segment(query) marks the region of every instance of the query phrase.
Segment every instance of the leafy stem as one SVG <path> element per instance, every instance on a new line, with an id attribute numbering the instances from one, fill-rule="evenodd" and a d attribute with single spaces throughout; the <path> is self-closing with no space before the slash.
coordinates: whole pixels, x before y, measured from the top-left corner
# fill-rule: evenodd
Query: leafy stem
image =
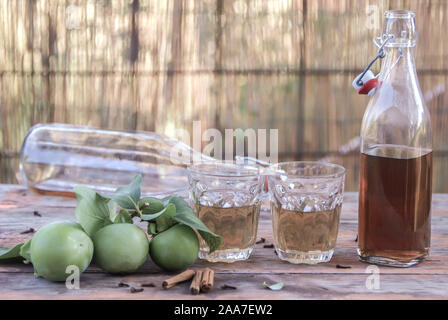
<path id="1" fill-rule="evenodd" d="M 75 187 L 75 192 L 78 199 L 78 204 L 75 210 L 75 213 L 80 223 L 90 236 L 103 227 L 113 223 L 133 223 L 132 218 L 137 217 L 144 221 L 148 221 L 148 233 L 152 234 L 156 234 L 164 231 L 179 223 L 187 225 L 196 230 L 209 246 L 211 253 L 219 248 L 223 241 L 222 237 L 212 232 L 198 217 L 186 201 L 180 197 L 176 196 L 170 196 L 163 199 L 159 199 L 154 197 L 145 197 L 141 198 L 141 190 L 142 176 L 137 174 L 128 185 L 117 188 L 114 193 L 106 196 L 102 196 L 89 188 L 83 187 Z M 117 204 L 121 207 L 120 212 L 116 215 Z"/>
<path id="2" fill-rule="evenodd" d="M 131 202 L 134 205 L 135 209 L 136 214 L 137 212 L 138 217 L 141 217 L 142 216 L 142 212 L 137 204 L 133 199 L 132 197 L 128 195 L 127 197 Z"/>
<path id="3" fill-rule="evenodd" d="M 149 203 L 147 202 L 146 202 L 142 204 L 139 209 L 142 210 L 143 210 L 148 207 L 149 207 Z"/>

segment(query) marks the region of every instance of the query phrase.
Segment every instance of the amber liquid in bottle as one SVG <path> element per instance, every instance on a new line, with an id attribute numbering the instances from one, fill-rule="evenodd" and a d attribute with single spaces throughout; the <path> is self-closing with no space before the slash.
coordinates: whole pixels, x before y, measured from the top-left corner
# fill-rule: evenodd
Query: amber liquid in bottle
<path id="1" fill-rule="evenodd" d="M 369 150 L 369 154 L 361 153 L 361 180 L 359 206 L 359 238 L 358 249 L 361 260 L 368 257 L 370 262 L 376 259 L 384 265 L 389 261 L 396 261 L 411 265 L 416 263 L 428 255 L 431 229 L 430 218 L 431 198 L 432 154 L 431 150 L 426 151 L 421 149 L 383 145 Z"/>

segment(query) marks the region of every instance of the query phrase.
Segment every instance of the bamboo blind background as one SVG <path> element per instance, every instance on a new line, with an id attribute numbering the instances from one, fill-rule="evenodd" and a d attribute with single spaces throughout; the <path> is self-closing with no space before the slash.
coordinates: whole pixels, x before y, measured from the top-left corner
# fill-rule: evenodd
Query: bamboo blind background
<path id="1" fill-rule="evenodd" d="M 192 129 L 192 120 L 202 120 L 202 128 L 279 128 L 279 159 L 319 159 L 326 156 L 348 168 L 346 190 L 358 190 L 359 149 L 347 152 L 346 144 L 359 135 L 361 120 L 369 98 L 357 95 L 351 86 L 352 79 L 377 52 L 371 39 L 381 33 L 383 11 L 390 9 L 410 9 L 415 11 L 419 37 L 417 63 L 420 83 L 432 116 L 434 137 L 434 192 L 448 192 L 447 173 L 448 140 L 446 135 L 448 116 L 446 108 L 448 79 L 447 40 L 448 0 L 425 1 L 291 0 L 204 0 L 200 1 L 118 0 L 104 1 L 82 0 L 1 0 L 0 9 L 0 183 L 14 183 L 20 147 L 28 129 L 36 123 L 60 122 L 123 130 L 148 130 L 173 135 L 176 128 Z M 368 5 L 378 9 L 379 23 L 376 28 L 366 28 Z M 68 24 L 74 7 L 79 18 L 74 26 Z"/>

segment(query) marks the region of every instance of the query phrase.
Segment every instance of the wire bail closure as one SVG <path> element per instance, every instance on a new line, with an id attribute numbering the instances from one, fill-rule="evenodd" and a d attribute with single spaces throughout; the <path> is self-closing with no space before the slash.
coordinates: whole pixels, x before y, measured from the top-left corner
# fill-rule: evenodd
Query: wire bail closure
<path id="1" fill-rule="evenodd" d="M 394 35 L 390 34 L 383 34 L 382 37 L 375 37 L 373 38 L 373 42 L 378 48 L 377 55 L 371 60 L 363 71 L 357 78 L 356 84 L 361 87 L 365 84 L 362 80 L 365 75 L 369 70 L 370 68 L 377 59 L 382 59 L 385 57 L 386 53 L 384 49 L 384 47 L 387 43 L 390 40 L 394 38 Z"/>

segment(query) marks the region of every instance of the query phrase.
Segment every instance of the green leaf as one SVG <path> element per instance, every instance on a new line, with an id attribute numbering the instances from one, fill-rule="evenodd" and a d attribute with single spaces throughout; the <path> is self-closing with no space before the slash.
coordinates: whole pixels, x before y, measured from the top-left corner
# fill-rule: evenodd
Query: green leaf
<path id="1" fill-rule="evenodd" d="M 265 289 L 275 290 L 274 291 L 280 290 L 282 289 L 284 285 L 283 282 L 280 282 L 272 285 L 268 285 L 265 281 L 263 284 L 263 285 Z"/>
<path id="2" fill-rule="evenodd" d="M 22 256 L 26 261 L 31 262 L 31 256 L 30 252 L 31 244 L 32 239 L 29 239 L 28 241 L 24 243 L 22 247 L 20 249 L 20 253 L 19 251 L 20 256 Z"/>
<path id="3" fill-rule="evenodd" d="M 142 214 L 150 215 L 153 214 L 157 213 L 164 209 L 164 205 L 162 201 L 162 200 L 155 198 L 150 197 L 146 197 L 141 199 L 138 201 L 138 206 L 142 212 Z"/>
<path id="4" fill-rule="evenodd" d="M 148 234 L 152 235 L 156 235 L 157 233 L 156 228 L 156 224 L 155 222 L 151 222 L 149 223 L 148 224 Z"/>
<path id="5" fill-rule="evenodd" d="M 173 203 L 176 207 L 176 212 L 179 213 L 183 213 L 188 212 L 194 215 L 195 215 L 194 211 L 184 199 L 178 196 L 169 196 L 164 198 L 163 197 L 163 201 L 165 206 L 169 204 L 169 203 Z"/>
<path id="6" fill-rule="evenodd" d="M 221 245 L 223 241 L 222 237 L 212 232 L 204 225 L 207 230 L 209 231 L 198 229 L 198 231 L 201 236 L 209 246 L 209 253 L 211 253 L 218 249 Z"/>
<path id="7" fill-rule="evenodd" d="M 115 192 L 107 197 L 112 199 L 118 203 L 122 208 L 129 209 L 134 209 L 138 210 L 138 202 L 141 195 L 141 190 L 142 176 L 139 174 L 134 177 L 131 183 L 126 186 L 121 187 L 117 188 Z"/>
<path id="8" fill-rule="evenodd" d="M 187 225 L 197 230 L 203 239 L 205 240 L 209 247 L 209 252 L 211 253 L 218 249 L 221 245 L 223 241 L 222 237 L 210 231 L 202 221 L 195 215 L 185 213 L 176 214 L 173 218 L 174 220 Z"/>
<path id="9" fill-rule="evenodd" d="M 0 248 L 0 262 L 11 262 L 23 260 L 20 254 L 20 250 L 21 248 L 24 244 L 22 243 L 17 245 L 12 248 Z"/>
<path id="10" fill-rule="evenodd" d="M 129 212 L 125 209 L 121 209 L 117 216 L 115 218 L 113 222 L 114 224 L 119 223 L 133 223 L 132 217 Z"/>
<path id="11" fill-rule="evenodd" d="M 176 196 L 171 196 L 164 199 L 165 203 L 173 203 L 176 207 L 176 215 L 172 219 L 178 222 L 183 223 L 197 230 L 203 239 L 205 240 L 209 247 L 209 252 L 211 253 L 218 249 L 221 245 L 223 240 L 221 236 L 215 234 L 200 220 L 186 201 L 180 197 Z"/>
<path id="12" fill-rule="evenodd" d="M 147 197 L 140 200 L 138 204 L 142 211 L 141 220 L 149 221 L 148 228 L 148 233 L 154 235 L 169 229 L 173 225 L 178 223 L 171 218 L 176 214 L 176 206 L 173 204 L 167 203 L 164 208 L 164 202 L 159 199 L 155 198 L 151 198 Z"/>
<path id="13" fill-rule="evenodd" d="M 165 208 L 161 207 L 163 208 L 159 211 L 155 213 L 151 214 L 142 214 L 141 219 L 147 221 L 158 220 L 156 219 L 162 216 L 162 215 L 166 215 L 167 218 L 170 218 L 175 215 L 176 211 L 176 208 L 174 204 L 168 204 Z"/>
<path id="14" fill-rule="evenodd" d="M 75 215 L 85 232 L 91 237 L 100 229 L 108 225 L 113 223 L 112 219 L 114 219 L 117 207 L 115 202 L 102 196 L 88 187 L 78 186 L 74 188 L 74 189 L 78 202 L 75 211 Z"/>
<path id="15" fill-rule="evenodd" d="M 165 209 L 166 209 L 165 213 L 161 215 L 154 220 L 156 224 L 156 229 L 157 233 L 163 232 L 164 231 L 168 229 L 172 226 L 178 223 L 177 221 L 173 220 L 173 216 L 176 215 L 176 208 L 174 204 L 168 204 Z"/>

